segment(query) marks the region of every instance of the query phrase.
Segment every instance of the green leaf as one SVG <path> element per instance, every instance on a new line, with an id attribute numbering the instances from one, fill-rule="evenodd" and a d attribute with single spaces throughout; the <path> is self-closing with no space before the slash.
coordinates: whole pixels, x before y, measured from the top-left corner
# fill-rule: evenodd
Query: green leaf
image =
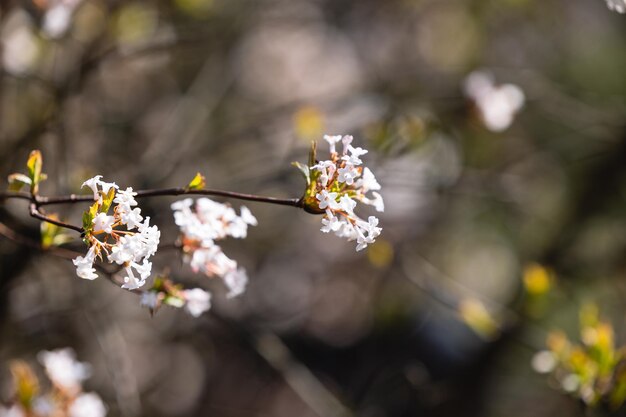
<path id="1" fill-rule="evenodd" d="M 56 225 L 46 222 L 42 222 L 40 227 L 41 233 L 41 242 L 42 248 L 46 249 L 52 246 L 56 246 L 72 241 L 73 239 L 69 234 L 64 231 L 64 229 Z M 55 214 L 50 214 L 49 217 L 56 220 L 59 220 L 59 217 Z"/>
<path id="2" fill-rule="evenodd" d="M 9 191 L 19 191 L 25 186 L 30 186 L 32 182 L 30 178 L 23 174 L 15 173 L 8 176 L 9 188 L 8 186 Z"/>
<path id="3" fill-rule="evenodd" d="M 31 192 L 36 193 L 37 191 L 38 185 L 41 180 L 43 162 L 41 152 L 38 150 L 32 150 L 27 161 L 27 166 L 29 177 L 31 181 Z"/>
<path id="4" fill-rule="evenodd" d="M 99 206 L 98 202 L 95 202 L 90 208 L 83 213 L 82 221 L 84 230 L 86 234 L 92 230 L 93 230 L 93 219 L 94 219 L 98 212 Z"/>
<path id="5" fill-rule="evenodd" d="M 74 239 L 70 234 L 66 233 L 60 233 L 56 235 L 55 235 L 52 241 L 52 246 L 59 246 L 70 242 L 74 240 Z"/>
<path id="6" fill-rule="evenodd" d="M 184 306 L 186 301 L 182 299 L 174 296 L 167 295 L 163 301 L 165 305 L 166 304 L 175 307 L 180 308 Z"/>
<path id="7" fill-rule="evenodd" d="M 115 191 L 116 191 L 114 187 L 111 187 L 107 195 L 103 196 L 103 201 L 101 206 L 100 207 L 99 211 L 102 213 L 108 213 L 108 211 L 112 203 L 115 196 Z"/>
<path id="8" fill-rule="evenodd" d="M 205 178 L 202 174 L 198 172 L 195 176 L 190 182 L 187 187 L 188 190 L 196 190 L 205 188 L 206 183 L 206 179 Z"/>

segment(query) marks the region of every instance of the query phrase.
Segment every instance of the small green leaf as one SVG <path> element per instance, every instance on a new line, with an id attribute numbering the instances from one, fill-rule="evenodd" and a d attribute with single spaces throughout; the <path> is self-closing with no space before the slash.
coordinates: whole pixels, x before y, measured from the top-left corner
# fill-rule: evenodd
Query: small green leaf
<path id="1" fill-rule="evenodd" d="M 107 195 L 103 196 L 103 201 L 101 206 L 99 210 L 102 213 L 108 213 L 108 211 L 112 203 L 115 196 L 115 191 L 116 191 L 114 187 L 111 187 Z"/>
<path id="2" fill-rule="evenodd" d="M 198 172 L 195 176 L 190 182 L 187 187 L 188 190 L 197 190 L 205 188 L 206 183 L 206 179 L 205 178 L 202 174 Z"/>
<path id="3" fill-rule="evenodd" d="M 69 234 L 64 232 L 64 229 L 56 225 L 46 222 L 42 222 L 40 227 L 41 233 L 41 242 L 42 248 L 46 249 L 52 246 L 57 246 L 68 242 L 73 240 Z M 55 214 L 50 214 L 49 217 L 55 220 L 59 220 L 59 217 Z"/>
<path id="4" fill-rule="evenodd" d="M 185 300 L 182 299 L 174 296 L 167 295 L 164 299 L 163 302 L 168 305 L 179 308 L 183 307 L 185 304 Z"/>
<path id="5" fill-rule="evenodd" d="M 43 161 L 41 153 L 39 150 L 32 150 L 27 161 L 27 166 L 29 177 L 31 180 L 31 192 L 36 193 L 37 191 L 39 182 L 42 180 L 42 169 Z"/>
<path id="6" fill-rule="evenodd" d="M 52 246 L 59 246 L 70 242 L 74 240 L 74 239 L 70 234 L 66 233 L 59 233 L 53 238 L 52 242 Z"/>
<path id="7" fill-rule="evenodd" d="M 8 186 L 9 191 L 19 191 L 25 186 L 30 186 L 32 182 L 30 178 L 23 174 L 15 173 L 8 176 L 9 188 Z"/>
<path id="8" fill-rule="evenodd" d="M 96 201 L 90 208 L 83 213 L 82 222 L 85 233 L 87 233 L 93 230 L 93 220 L 98 213 L 99 205 Z"/>

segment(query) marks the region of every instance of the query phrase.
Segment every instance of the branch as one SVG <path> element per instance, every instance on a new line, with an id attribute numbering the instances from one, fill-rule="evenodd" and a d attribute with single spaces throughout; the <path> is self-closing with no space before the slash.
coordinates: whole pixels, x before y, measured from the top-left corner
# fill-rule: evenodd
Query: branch
<path id="1" fill-rule="evenodd" d="M 137 191 L 136 198 L 142 198 L 158 196 L 200 195 L 207 195 L 224 197 L 242 200 L 251 201 L 302 208 L 302 203 L 301 199 L 285 199 L 219 190 L 209 189 L 191 190 L 181 187 L 175 188 L 147 190 Z M 64 196 L 49 196 L 51 197 L 37 196 L 33 197 L 30 193 L 5 191 L 0 193 L 0 201 L 7 199 L 21 199 L 33 201 L 39 206 L 58 204 L 66 204 L 82 202 L 94 202 L 93 195 L 78 195 L 72 194 Z"/>
<path id="2" fill-rule="evenodd" d="M 39 211 L 37 203 L 31 201 L 30 208 L 30 216 L 38 219 L 58 226 L 76 231 L 82 234 L 84 230 L 82 227 L 75 226 L 71 224 L 56 220 L 46 216 Z"/>
<path id="3" fill-rule="evenodd" d="M 30 201 L 30 213 L 31 217 L 65 228 L 70 229 L 82 234 L 84 232 L 83 228 L 48 217 L 39 211 L 39 207 L 47 205 L 60 204 L 69 204 L 83 202 L 94 202 L 93 195 L 78 195 L 72 194 L 64 196 L 52 196 L 48 197 L 30 194 L 25 192 L 4 191 L 0 193 L 0 203 L 7 199 L 20 199 Z M 201 195 L 207 195 L 225 197 L 234 199 L 303 208 L 303 203 L 302 199 L 285 199 L 219 190 L 208 189 L 192 190 L 181 187 L 175 188 L 147 190 L 141 190 L 136 192 L 136 198 L 142 198 L 160 196 Z"/>

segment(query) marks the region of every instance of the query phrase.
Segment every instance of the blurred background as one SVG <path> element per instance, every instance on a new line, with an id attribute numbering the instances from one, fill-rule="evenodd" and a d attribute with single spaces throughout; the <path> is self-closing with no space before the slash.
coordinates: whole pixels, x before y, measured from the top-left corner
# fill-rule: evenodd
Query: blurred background
<path id="1" fill-rule="evenodd" d="M 41 186 L 43 196 L 79 192 L 80 183 L 98 173 L 124 187 L 139 189 L 183 186 L 199 171 L 207 177 L 207 187 L 286 198 L 300 197 L 305 185 L 291 161 L 306 161 L 309 143 L 325 134 L 354 134 L 356 144 L 370 150 L 364 159 L 380 181 L 387 211 L 380 216 L 383 233 L 374 245 L 356 254 L 353 243 L 319 232 L 320 218 L 289 207 L 245 203 L 260 220 L 245 240 L 224 241 L 225 252 L 246 268 L 251 281 L 243 296 L 228 300 L 221 282 L 193 274 L 174 250 L 163 250 L 154 257 L 155 270 L 169 269 L 172 279 L 213 291 L 213 309 L 196 320 L 177 309 L 163 307 L 153 318 L 134 295 L 104 280 L 78 280 L 71 262 L 0 236 L 0 402 L 12 396 L 8 360 L 19 358 L 35 365 L 39 350 L 70 346 L 94 368 L 86 387 L 101 394 L 112 416 L 392 416 L 525 416 L 586 415 L 580 403 L 555 388 L 554 381 L 533 371 L 531 361 L 551 330 L 559 327 L 575 339 L 581 303 L 594 301 L 613 324 L 619 346 L 626 341 L 626 17 L 608 9 L 604 0 L 315 0 L 182 0 L 164 1 L 26 0 L 0 2 L 1 75 L 0 100 L 0 175 L 21 172 L 30 149 L 42 149 L 48 181 Z M 0 206 L 0 222 L 30 239 L 38 240 L 39 223 L 29 218 L 24 201 L 7 201 Z M 162 243 L 173 243 L 177 236 L 168 198 L 143 199 L 140 206 L 162 230 Z M 58 214 L 78 225 L 84 205 L 60 206 Z M 85 251 L 79 240 L 64 247 Z M 375 213 L 365 206 L 360 212 L 364 218 Z M 322 158 L 328 149 L 323 141 L 319 147 Z"/>

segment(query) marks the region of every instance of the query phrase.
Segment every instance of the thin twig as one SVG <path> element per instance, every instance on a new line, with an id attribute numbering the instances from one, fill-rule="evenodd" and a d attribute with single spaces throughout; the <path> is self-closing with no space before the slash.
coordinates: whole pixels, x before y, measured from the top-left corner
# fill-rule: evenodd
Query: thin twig
<path id="1" fill-rule="evenodd" d="M 48 217 L 43 214 L 39 211 L 37 203 L 31 201 L 30 208 L 30 216 L 38 219 L 58 226 L 76 231 L 81 234 L 84 232 L 83 228 Z"/>
<path id="2" fill-rule="evenodd" d="M 192 190 L 181 187 L 164 189 L 142 190 L 136 192 L 136 198 L 142 198 L 160 196 L 203 195 L 217 196 L 249 201 L 303 208 L 303 204 L 302 199 L 285 199 L 219 190 L 209 189 L 196 189 Z M 5 191 L 0 193 L 0 202 L 7 199 L 20 199 L 30 201 L 30 215 L 35 218 L 58 226 L 76 231 L 81 234 L 84 232 L 83 228 L 48 217 L 39 211 L 39 207 L 47 205 L 58 204 L 69 204 L 83 202 L 94 202 L 93 195 L 77 195 L 73 194 L 62 196 L 52 196 L 48 197 L 36 195 L 24 192 Z"/>
<path id="3" fill-rule="evenodd" d="M 301 199 L 292 198 L 286 199 L 227 191 L 211 189 L 195 189 L 191 190 L 181 187 L 176 188 L 144 190 L 137 191 L 136 198 L 142 198 L 158 196 L 200 195 L 208 195 L 224 197 L 242 200 L 260 202 L 279 205 L 283 205 L 301 208 L 302 204 Z M 0 193 L 0 200 L 11 199 L 22 199 L 36 202 L 38 206 L 42 206 L 56 204 L 63 204 L 83 202 L 94 202 L 93 195 L 79 195 L 73 194 L 62 196 L 52 196 L 48 197 L 42 196 L 37 196 L 33 198 L 29 193 L 21 192 L 4 191 Z"/>

